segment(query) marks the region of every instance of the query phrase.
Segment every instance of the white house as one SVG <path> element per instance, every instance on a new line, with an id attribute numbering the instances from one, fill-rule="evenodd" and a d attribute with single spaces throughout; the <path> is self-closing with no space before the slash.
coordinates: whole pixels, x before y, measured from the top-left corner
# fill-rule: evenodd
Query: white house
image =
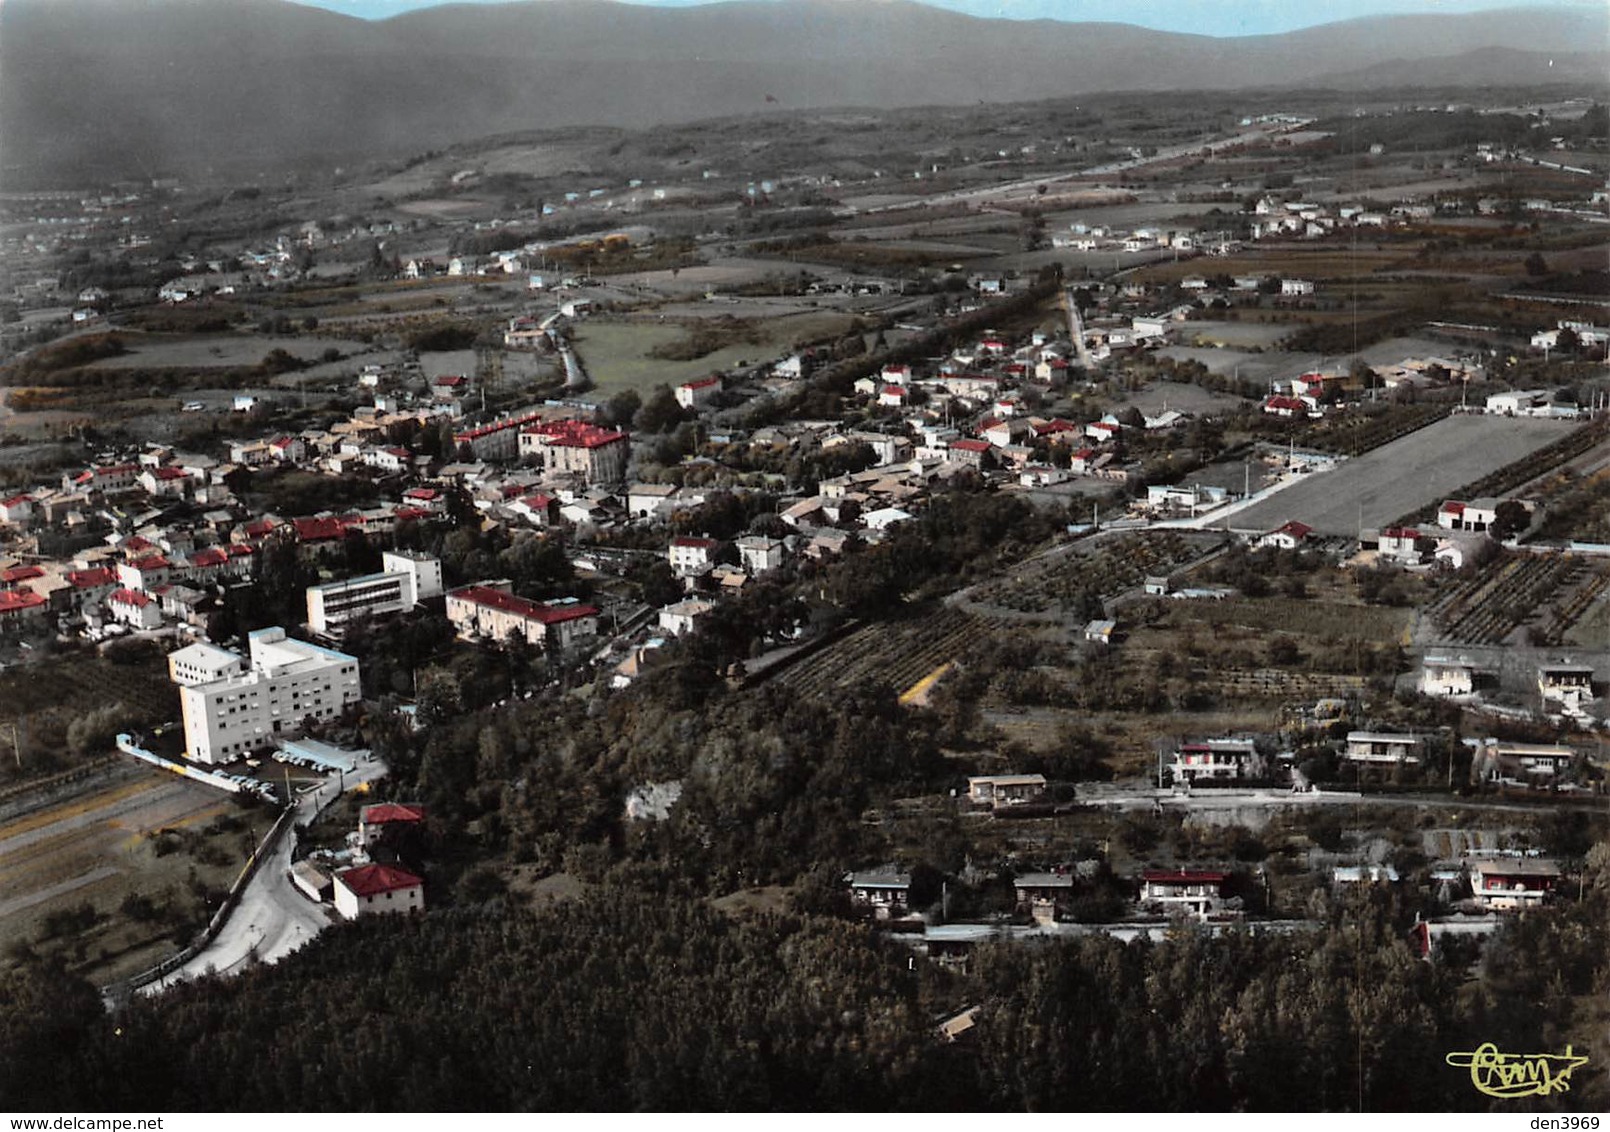
<path id="1" fill-rule="evenodd" d="M 974 805 L 992 808 L 1029 804 L 1043 801 L 1047 795 L 1048 786 L 1045 777 L 1040 774 L 972 776 L 968 778 L 968 800 Z"/>
<path id="2" fill-rule="evenodd" d="M 1172 769 L 1174 782 L 1225 781 L 1262 777 L 1265 771 L 1265 760 L 1257 750 L 1255 740 L 1248 738 L 1215 738 L 1181 745 L 1176 752 Z"/>
<path id="3" fill-rule="evenodd" d="M 334 905 L 343 917 L 350 920 L 366 915 L 394 912 L 423 912 L 425 908 L 422 879 L 402 869 L 382 864 L 370 864 L 336 873 L 334 879 Z"/>
<path id="4" fill-rule="evenodd" d="M 758 575 L 781 567 L 785 560 L 785 545 L 781 540 L 759 536 L 745 536 L 736 540 L 735 545 L 745 572 L 754 575 Z"/>
<path id="5" fill-rule="evenodd" d="M 678 404 L 685 409 L 695 410 L 706 404 L 721 392 L 722 384 L 720 375 L 713 375 L 705 378 L 693 380 L 683 383 L 676 388 L 675 395 Z"/>
<path id="6" fill-rule="evenodd" d="M 687 599 L 664 607 L 659 611 L 658 620 L 659 627 L 673 636 L 681 636 L 691 632 L 696 628 L 697 622 L 715 608 L 715 603 L 707 600 L 695 599 Z"/>
<path id="7" fill-rule="evenodd" d="M 1342 757 L 1345 761 L 1360 765 L 1401 765 L 1417 758 L 1420 745 L 1420 738 L 1411 734 L 1354 731 L 1347 734 L 1346 747 Z"/>
<path id="8" fill-rule="evenodd" d="M 1424 695 L 1440 697 L 1455 697 L 1471 695 L 1474 689 L 1474 665 L 1465 659 L 1436 656 L 1426 656 L 1423 662 L 1419 688 Z"/>

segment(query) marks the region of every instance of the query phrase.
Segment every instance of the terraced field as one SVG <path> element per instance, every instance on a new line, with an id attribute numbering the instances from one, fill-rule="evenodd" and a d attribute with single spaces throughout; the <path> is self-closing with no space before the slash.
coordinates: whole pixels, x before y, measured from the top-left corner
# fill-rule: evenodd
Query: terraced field
<path id="1" fill-rule="evenodd" d="M 1088 595 L 1105 601 L 1140 586 L 1148 575 L 1172 573 L 1190 564 L 1220 542 L 1219 536 L 1170 531 L 1142 531 L 1122 537 L 1087 542 L 1016 568 L 971 590 L 967 600 L 992 612 L 1027 614 L 1060 614 L 1069 603 L 1082 603 Z"/>
<path id="2" fill-rule="evenodd" d="M 863 626 L 776 676 L 778 682 L 802 694 L 828 696 L 837 691 L 879 684 L 899 693 L 912 687 L 942 664 L 959 656 L 980 634 L 995 626 L 989 621 L 955 609 L 944 609 L 929 615 L 896 622 L 882 622 Z"/>

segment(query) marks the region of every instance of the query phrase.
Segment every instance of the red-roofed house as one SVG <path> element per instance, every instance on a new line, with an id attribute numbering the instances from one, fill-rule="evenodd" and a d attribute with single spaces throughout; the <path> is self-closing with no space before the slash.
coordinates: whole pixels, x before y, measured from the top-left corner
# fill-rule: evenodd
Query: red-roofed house
<path id="1" fill-rule="evenodd" d="M 1490 503 L 1485 506 L 1479 503 L 1469 503 L 1453 500 L 1444 502 L 1439 510 L 1437 521 L 1439 527 L 1451 530 L 1474 532 L 1485 532 L 1496 519 L 1496 505 Z"/>
<path id="2" fill-rule="evenodd" d="M 148 591 L 155 587 L 169 582 L 172 574 L 172 565 L 164 556 L 157 554 L 118 564 L 116 568 L 119 581 L 122 587 L 132 590 Z"/>
<path id="3" fill-rule="evenodd" d="M 511 511 L 524 517 L 535 526 L 547 528 L 557 521 L 559 503 L 557 499 L 544 493 L 536 493 L 519 499 L 509 505 Z"/>
<path id="4" fill-rule="evenodd" d="M 128 490 L 138 485 L 140 468 L 137 464 L 119 464 L 103 466 L 92 466 L 74 476 L 64 479 L 64 489 L 90 492 L 115 492 Z"/>
<path id="5" fill-rule="evenodd" d="M 190 477 L 183 469 L 169 465 L 147 469 L 139 475 L 139 483 L 149 495 L 158 498 L 181 498 L 186 494 L 190 486 Z"/>
<path id="6" fill-rule="evenodd" d="M 1035 436 L 1048 438 L 1054 443 L 1069 443 L 1078 439 L 1082 433 L 1081 427 L 1075 422 L 1060 418 L 1055 419 L 1031 422 Z"/>
<path id="7" fill-rule="evenodd" d="M 719 375 L 713 375 L 705 378 L 688 381 L 678 386 L 675 391 L 676 400 L 684 409 L 699 409 L 722 391 L 722 383 Z"/>
<path id="8" fill-rule="evenodd" d="M 1141 904 L 1166 913 L 1183 912 L 1200 915 L 1219 910 L 1223 907 L 1224 887 L 1230 873 L 1212 870 L 1182 870 L 1147 870 L 1142 873 Z"/>
<path id="9" fill-rule="evenodd" d="M 293 519 L 292 524 L 299 545 L 305 553 L 316 555 L 342 546 L 349 528 L 361 529 L 362 519 L 355 515 L 339 516 L 318 516 Z"/>
<path id="10" fill-rule="evenodd" d="M 505 460 L 515 458 L 519 451 L 519 435 L 522 428 L 542 421 L 542 416 L 537 411 L 499 419 L 493 422 L 455 433 L 454 444 L 460 447 L 468 446 L 475 460 Z"/>
<path id="11" fill-rule="evenodd" d="M 32 621 L 43 617 L 48 607 L 47 598 L 24 587 L 14 589 L 0 590 L 0 627 L 11 629 L 27 621 Z"/>
<path id="12" fill-rule="evenodd" d="M 11 588 L 23 583 L 44 577 L 46 572 L 39 566 L 30 564 L 11 567 L 0 572 L 0 586 Z"/>
<path id="13" fill-rule="evenodd" d="M 909 392 L 906 386 L 894 384 L 884 384 L 879 391 L 878 405 L 886 407 L 901 407 L 905 405 L 909 397 Z"/>
<path id="14" fill-rule="evenodd" d="M 428 487 L 417 487 L 406 490 L 403 494 L 404 506 L 432 513 L 444 511 L 446 506 L 446 495 L 440 489 Z"/>
<path id="15" fill-rule="evenodd" d="M 231 541 L 237 544 L 255 544 L 259 543 L 285 524 L 275 519 L 266 517 L 251 520 L 234 528 L 230 535 Z"/>
<path id="16" fill-rule="evenodd" d="M 29 494 L 20 494 L 0 501 L 0 522 L 21 527 L 31 521 L 34 511 L 34 500 Z"/>
<path id="17" fill-rule="evenodd" d="M 383 864 L 371 864 L 338 872 L 334 878 L 334 905 L 341 915 L 350 920 L 365 915 L 390 912 L 424 912 L 423 879 L 402 869 Z"/>
<path id="18" fill-rule="evenodd" d="M 977 468 L 982 468 L 985 455 L 990 452 L 992 446 L 988 441 L 977 439 L 963 439 L 950 442 L 947 449 L 949 460 Z"/>
<path id="19" fill-rule="evenodd" d="M 550 644 L 566 650 L 576 641 L 597 636 L 598 608 L 573 600 L 549 603 L 539 603 L 513 595 L 507 580 L 468 586 L 449 592 L 446 597 L 446 615 L 461 637 L 468 640 L 486 639 L 503 643 L 516 635 L 539 647 Z"/>
<path id="20" fill-rule="evenodd" d="M 268 447 L 270 452 L 274 458 L 282 462 L 297 463 L 305 458 L 306 447 L 301 438 L 293 436 L 283 436 L 269 442 Z"/>
<path id="21" fill-rule="evenodd" d="M 1261 536 L 1256 545 L 1261 548 L 1296 549 L 1312 532 L 1312 528 L 1300 522 L 1293 520 Z"/>
<path id="22" fill-rule="evenodd" d="M 706 573 L 715 565 L 715 558 L 721 544 L 715 539 L 693 537 L 680 537 L 672 539 L 668 551 L 668 559 L 674 573 L 680 577 L 691 577 Z"/>
<path id="23" fill-rule="evenodd" d="M 366 806 L 360 810 L 358 831 L 360 844 L 366 847 L 374 845 L 391 830 L 416 827 L 425 821 L 426 812 L 423 806 L 387 802 Z"/>
<path id="24" fill-rule="evenodd" d="M 85 570 L 71 571 L 65 576 L 72 590 L 72 601 L 80 608 L 91 603 L 98 603 L 118 587 L 117 576 L 111 568 L 101 567 Z"/>
<path id="25" fill-rule="evenodd" d="M 161 610 L 157 601 L 148 594 L 134 590 L 120 588 L 111 593 L 107 599 L 107 611 L 112 618 L 135 629 L 142 630 L 158 628 L 162 622 Z"/>
<path id="26" fill-rule="evenodd" d="M 1283 395 L 1270 396 L 1264 403 L 1263 408 L 1264 413 L 1284 418 L 1307 417 L 1310 408 L 1307 403 L 1295 397 Z"/>
<path id="27" fill-rule="evenodd" d="M 1108 421 L 1096 421 L 1085 425 L 1085 436 L 1102 443 L 1115 440 L 1121 432 L 1121 426 Z"/>

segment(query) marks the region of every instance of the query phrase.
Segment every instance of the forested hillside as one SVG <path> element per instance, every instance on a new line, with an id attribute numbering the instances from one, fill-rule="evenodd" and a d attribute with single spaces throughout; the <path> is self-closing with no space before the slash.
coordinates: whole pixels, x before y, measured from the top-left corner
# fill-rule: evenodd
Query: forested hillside
<path id="1" fill-rule="evenodd" d="M 1339 933 L 1208 939 L 1187 931 L 1158 945 L 1123 945 L 1101 936 L 1047 946 L 986 948 L 969 977 L 906 962 L 905 952 L 862 928 L 816 917 L 729 918 L 704 906 L 618 890 L 538 914 L 488 907 L 405 922 L 365 922 L 326 933 L 293 961 L 228 982 L 194 985 L 107 1019 L 93 993 L 43 969 L 16 976 L 0 989 L 0 1100 L 7 1108 L 270 1110 L 309 1109 L 1341 1109 L 1436 1110 L 1481 1107 L 1466 1073 L 1445 1066 L 1443 1054 L 1491 1040 L 1508 1049 L 1540 1049 L 1557 1037 L 1566 994 L 1586 992 L 1597 957 L 1584 952 L 1603 901 L 1562 910 L 1558 930 L 1535 930 L 1495 960 L 1512 965 L 1468 1011 L 1455 968 L 1415 961 L 1391 928 L 1384 905 L 1356 907 L 1353 926 Z M 935 1035 L 933 1019 L 974 1002 L 984 1005 L 973 1039 L 949 1045 Z M 1593 1083 L 1577 1076 L 1573 1101 L 1591 1104 Z"/>

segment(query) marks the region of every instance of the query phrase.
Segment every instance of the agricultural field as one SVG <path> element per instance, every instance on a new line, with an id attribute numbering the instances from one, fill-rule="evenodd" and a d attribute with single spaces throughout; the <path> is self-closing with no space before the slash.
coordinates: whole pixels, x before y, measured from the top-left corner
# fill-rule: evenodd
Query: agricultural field
<path id="1" fill-rule="evenodd" d="M 981 612 L 1057 618 L 1065 615 L 1081 620 L 1097 615 L 1093 602 L 1105 602 L 1140 586 L 1148 575 L 1173 573 L 1194 562 L 1223 541 L 1220 536 L 1172 531 L 1161 531 L 1097 539 L 1047 553 L 969 591 L 967 601 Z"/>
<path id="2" fill-rule="evenodd" d="M 72 970 L 103 984 L 144 970 L 177 949 L 207 917 L 217 896 L 228 888 L 272 820 L 268 811 L 248 810 L 220 791 L 153 768 L 120 769 L 74 798 L 9 820 L 0 834 L 0 965 L 28 952 L 60 956 Z"/>
<path id="3" fill-rule="evenodd" d="M 121 663 L 102 656 L 72 655 L 9 666 L 0 676 L 0 775 L 0 787 L 55 773 L 84 760 L 107 755 L 112 731 L 119 727 L 150 727 L 176 718 L 179 711 L 178 697 L 168 678 L 161 653 L 138 651 Z M 87 746 L 76 745 L 75 723 Z M 103 714 L 107 727 L 91 726 Z M 16 750 L 11 747 L 15 727 Z"/>
<path id="4" fill-rule="evenodd" d="M 798 694 L 832 697 L 836 692 L 880 684 L 899 694 L 907 691 L 944 664 L 957 658 L 991 625 L 988 621 L 957 610 L 947 609 L 928 616 L 861 627 L 781 672 L 775 680 Z"/>
<path id="5" fill-rule="evenodd" d="M 243 367 L 257 365 L 276 348 L 304 361 L 314 361 L 332 347 L 347 355 L 369 351 L 370 346 L 360 341 L 333 338 L 230 334 L 184 335 L 143 334 L 119 332 L 126 352 L 94 361 L 87 369 L 203 369 L 219 367 Z"/>
<path id="6" fill-rule="evenodd" d="M 1513 554 L 1504 556 L 1458 584 L 1449 587 L 1428 609 L 1448 643 L 1491 646 L 1510 642 L 1515 631 L 1527 626 L 1529 640 L 1521 643 L 1557 645 L 1565 642 L 1571 630 L 1603 597 L 1610 582 L 1610 564 L 1567 554 Z"/>
<path id="7" fill-rule="evenodd" d="M 645 391 L 661 384 L 673 385 L 717 371 L 734 367 L 742 361 L 756 362 L 789 352 L 794 343 L 838 336 L 850 326 L 850 315 L 815 312 L 753 322 L 753 335 L 688 361 L 669 361 L 649 356 L 655 348 L 670 348 L 686 340 L 694 328 L 674 323 L 629 322 L 599 318 L 583 320 L 574 326 L 572 342 L 599 394 L 605 397 L 626 389 Z"/>
<path id="8" fill-rule="evenodd" d="M 1311 474 L 1235 515 L 1236 528 L 1249 531 L 1268 531 L 1291 519 L 1304 522 L 1322 535 L 1356 536 L 1360 527 L 1371 529 L 1387 525 L 1421 507 L 1434 505 L 1460 488 L 1568 435 L 1572 426 L 1554 421 L 1462 415 L 1445 419 L 1339 465 L 1333 471 Z"/>

